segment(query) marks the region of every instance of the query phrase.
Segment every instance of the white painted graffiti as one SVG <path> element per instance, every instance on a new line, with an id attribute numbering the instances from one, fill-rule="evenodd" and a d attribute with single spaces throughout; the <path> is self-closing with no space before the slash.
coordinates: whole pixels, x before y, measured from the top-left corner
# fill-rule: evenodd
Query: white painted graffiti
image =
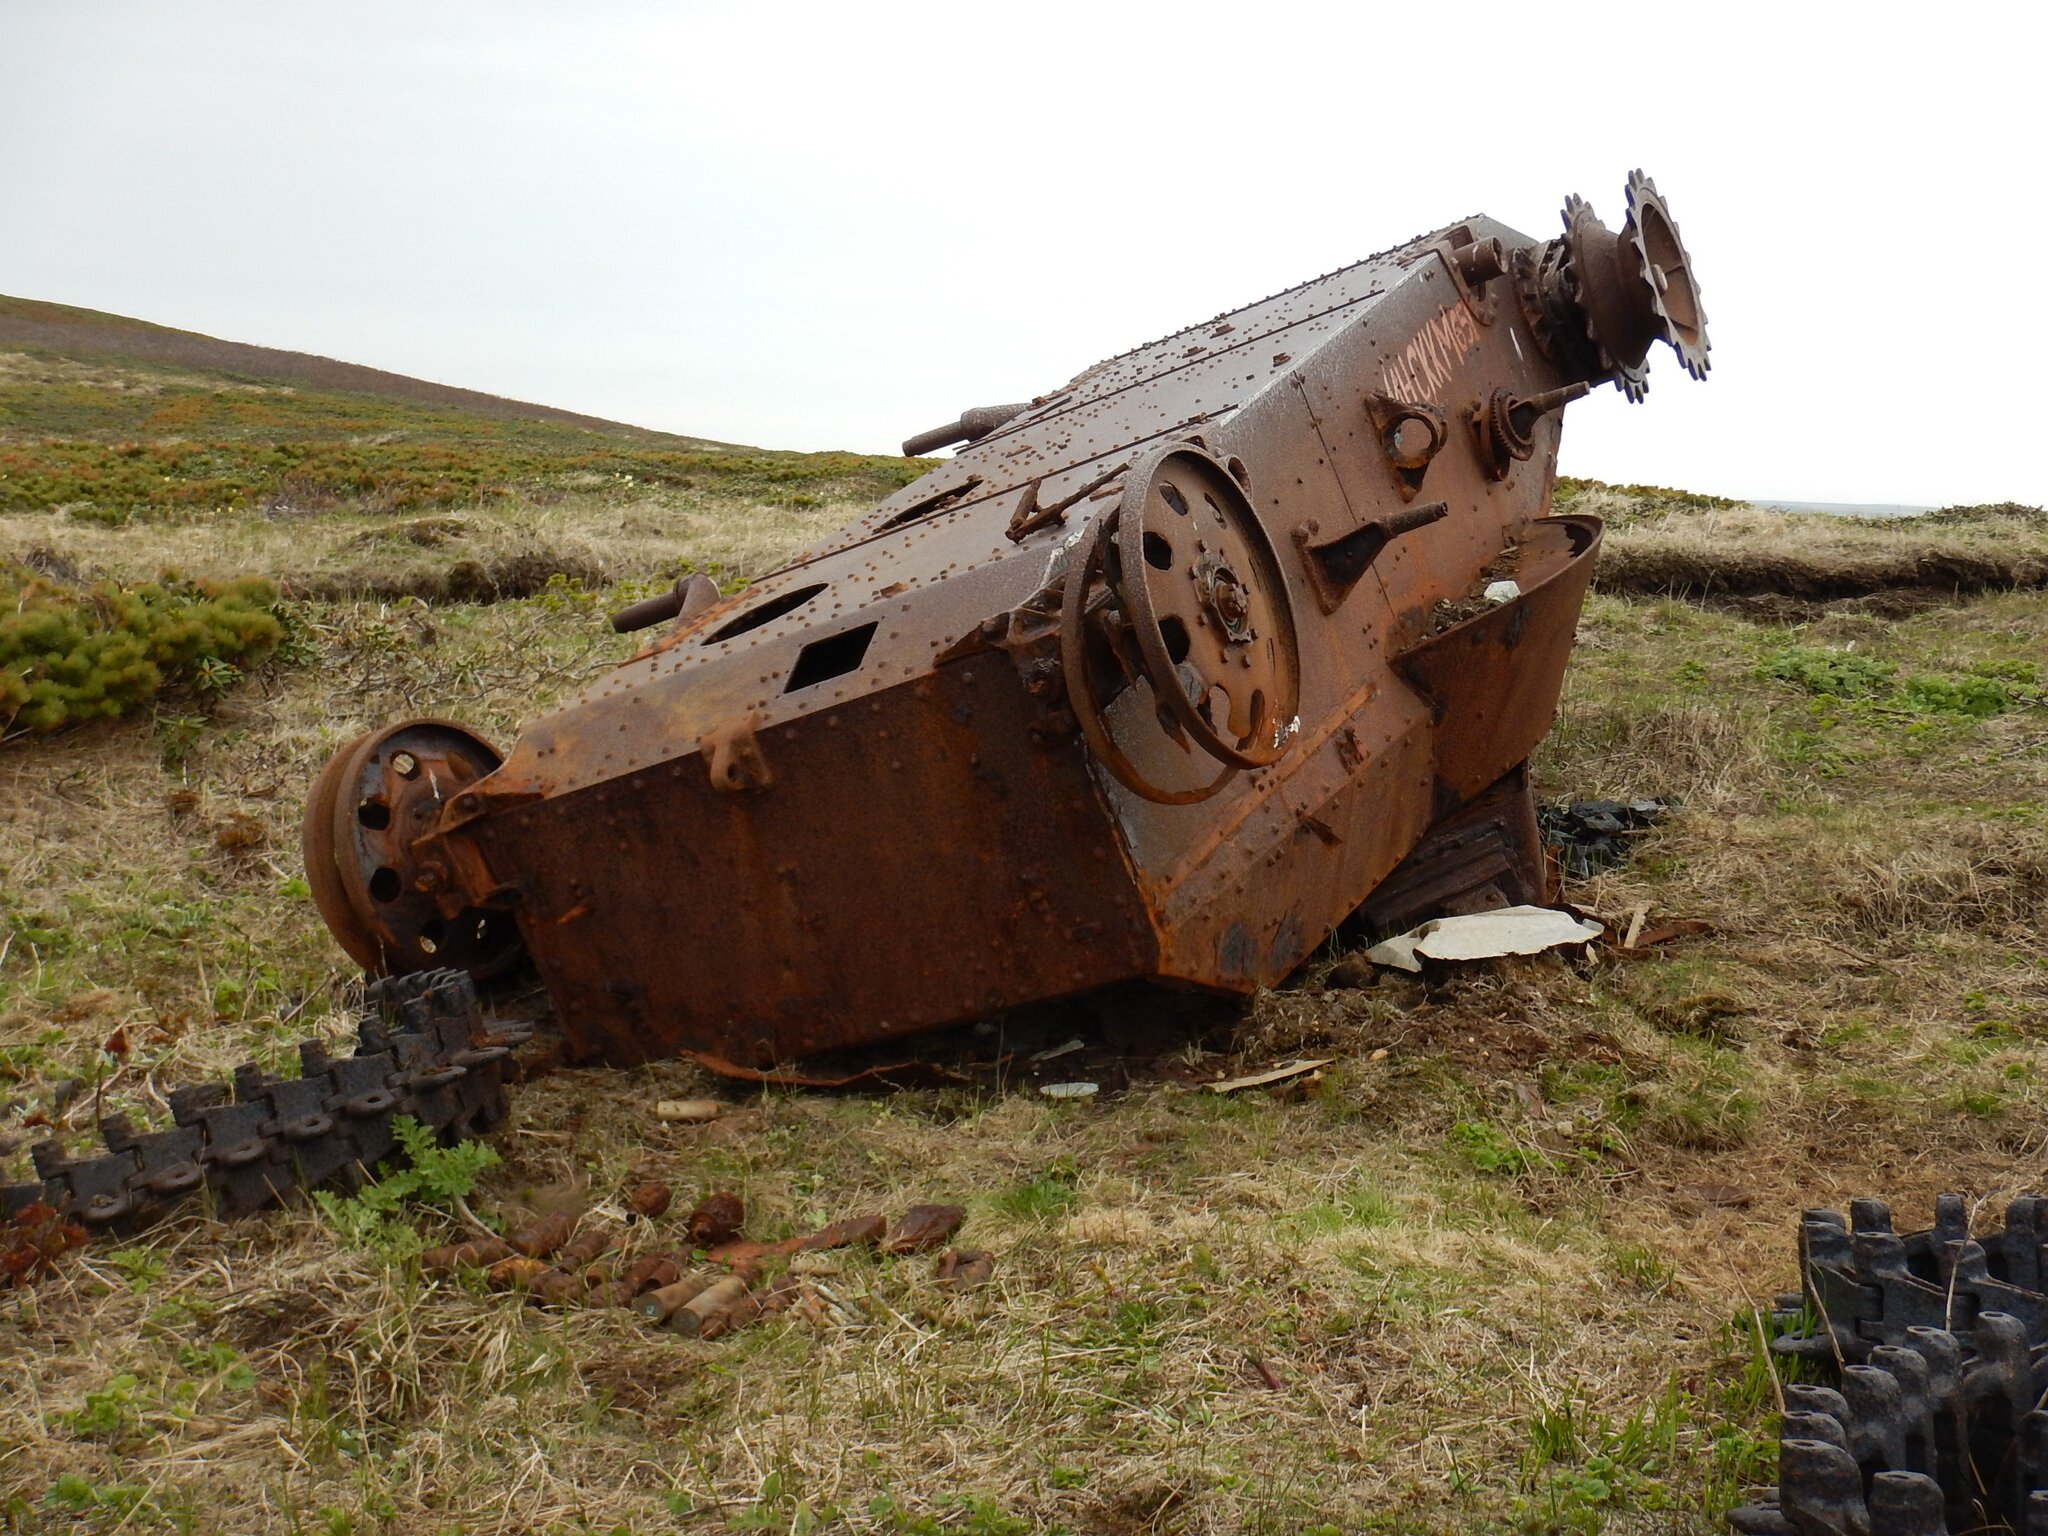
<path id="1" fill-rule="evenodd" d="M 1454 371 L 1481 341 L 1479 328 L 1464 305 L 1442 307 L 1382 369 L 1382 391 L 1395 399 L 1441 404 Z"/>

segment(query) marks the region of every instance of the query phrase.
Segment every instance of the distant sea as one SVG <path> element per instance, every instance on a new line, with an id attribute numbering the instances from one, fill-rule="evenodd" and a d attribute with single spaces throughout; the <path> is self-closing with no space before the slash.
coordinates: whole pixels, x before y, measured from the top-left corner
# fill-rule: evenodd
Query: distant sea
<path id="1" fill-rule="evenodd" d="M 1907 517 L 1923 514 L 1935 509 L 1925 505 L 1829 503 L 1767 500 L 1754 500 L 1751 504 L 1764 509 L 1792 513 L 1816 513 L 1877 519 Z"/>

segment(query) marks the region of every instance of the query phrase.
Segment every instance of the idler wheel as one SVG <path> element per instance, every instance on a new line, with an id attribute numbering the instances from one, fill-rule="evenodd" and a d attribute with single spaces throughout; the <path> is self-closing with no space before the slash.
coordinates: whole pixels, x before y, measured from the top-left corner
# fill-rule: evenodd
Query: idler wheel
<path id="1" fill-rule="evenodd" d="M 1285 753 L 1298 729 L 1300 661 L 1293 611 L 1279 561 L 1243 489 L 1227 469 L 1204 451 L 1186 444 L 1167 447 L 1134 467 L 1118 510 L 1118 592 L 1155 691 L 1194 743 L 1220 762 L 1246 770 L 1268 766 Z"/>
<path id="2" fill-rule="evenodd" d="M 450 919 L 441 906 L 454 876 L 442 863 L 416 853 L 415 844 L 434 827 L 446 802 L 495 770 L 503 759 L 487 742 L 459 726 L 436 720 L 412 720 L 369 733 L 341 748 L 325 765 L 310 791 L 301 835 L 308 880 L 317 907 L 339 945 L 372 975 L 397 975 L 449 966 L 481 979 L 502 970 L 521 952 L 516 925 L 509 913 L 467 906 Z"/>
<path id="3" fill-rule="evenodd" d="M 1105 550 L 1112 542 L 1114 514 L 1088 531 L 1085 551 L 1074 550 L 1063 597 L 1060 632 L 1060 652 L 1068 702 L 1088 747 L 1114 778 L 1141 797 L 1159 804 L 1194 804 L 1214 796 L 1239 770 L 1226 763 L 1206 785 L 1178 790 L 1157 786 L 1143 775 L 1115 739 L 1104 716 L 1089 675 L 1087 613 L 1091 585 L 1104 566 Z"/>

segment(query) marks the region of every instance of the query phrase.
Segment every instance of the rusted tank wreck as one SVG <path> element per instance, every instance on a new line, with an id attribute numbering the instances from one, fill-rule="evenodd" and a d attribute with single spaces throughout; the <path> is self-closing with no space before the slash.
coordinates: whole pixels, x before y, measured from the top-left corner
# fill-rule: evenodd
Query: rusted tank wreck
<path id="1" fill-rule="evenodd" d="M 1651 342 L 1663 340 L 1696 379 L 1709 362 L 1704 315 L 1678 228 L 1651 181 L 1635 173 L 1618 231 L 1572 197 L 1560 237 L 1542 242 L 1476 217 L 1100 364 L 1029 404 L 979 409 L 905 447 L 959 452 L 832 537 L 727 600 L 700 577 L 617 618 L 622 628 L 674 620 L 660 638 L 499 752 L 457 724 L 413 720 L 368 735 L 339 752 L 313 785 L 304 827 L 308 872 L 321 910 L 340 945 L 374 975 L 456 966 L 481 977 L 530 955 L 573 1052 L 624 1062 L 687 1051 L 750 1067 L 881 1040 L 1131 979 L 1241 994 L 1280 981 L 1358 909 L 1384 930 L 1435 911 L 1543 898 L 1547 882 L 1524 763 L 1550 723 L 1602 532 L 1597 518 L 1549 515 L 1563 405 L 1607 381 L 1640 400 Z"/>

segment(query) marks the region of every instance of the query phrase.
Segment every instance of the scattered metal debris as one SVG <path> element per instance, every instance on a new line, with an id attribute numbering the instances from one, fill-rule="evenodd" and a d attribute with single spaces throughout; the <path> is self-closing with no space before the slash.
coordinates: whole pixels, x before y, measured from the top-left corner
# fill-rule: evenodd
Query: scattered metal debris
<path id="1" fill-rule="evenodd" d="M 1370 989 L 1378 984 L 1379 972 L 1368 962 L 1356 956 L 1341 961 L 1331 968 L 1325 979 L 1325 985 L 1333 989 L 1356 990 Z"/>
<path id="2" fill-rule="evenodd" d="M 844 1219 L 812 1232 L 772 1242 L 727 1241 L 705 1253 L 697 1237 L 713 1229 L 697 1218 L 711 1211 L 720 1223 L 744 1214 L 736 1197 L 722 1193 L 709 1196 L 692 1212 L 684 1249 L 625 1254 L 626 1233 L 598 1223 L 578 1229 L 580 1218 L 561 1214 L 504 1239 L 481 1238 L 430 1251 L 421 1258 L 423 1272 L 440 1276 L 479 1269 L 488 1288 L 522 1294 L 530 1304 L 552 1307 L 629 1307 L 650 1325 L 690 1337 L 715 1339 L 791 1309 L 811 1322 L 847 1321 L 847 1305 L 825 1293 L 816 1258 L 829 1250 L 863 1246 L 885 1256 L 927 1252 L 946 1243 L 966 1219 L 958 1205 L 918 1205 L 907 1209 L 892 1229 L 880 1213 Z M 949 1249 L 937 1261 L 940 1286 L 957 1291 L 984 1284 L 993 1274 L 996 1259 L 985 1251 Z M 649 1223 L 629 1230 L 647 1234 Z M 785 1258 L 779 1275 L 769 1272 Z"/>
<path id="3" fill-rule="evenodd" d="M 686 1233 L 693 1247 L 710 1250 L 730 1242 L 739 1234 L 745 1224 L 745 1208 L 739 1197 L 728 1192 L 718 1192 L 709 1196 L 690 1212 L 685 1224 Z"/>
<path id="4" fill-rule="evenodd" d="M 1474 217 L 1112 360 L 1025 404 L 973 410 L 909 446 L 968 445 L 851 525 L 730 598 L 690 581 L 619 619 L 672 624 L 639 655 L 530 727 L 507 754 L 447 721 L 404 721 L 343 747 L 311 788 L 303 838 L 314 897 L 342 948 L 378 973 L 454 964 L 482 976 L 529 956 L 575 1056 L 630 1062 L 679 1054 L 748 1080 L 822 1087 L 898 1080 L 908 1065 L 827 1079 L 786 1064 L 1118 983 L 1159 980 L 1241 997 L 1283 980 L 1361 905 L 1381 933 L 1430 915 L 1549 898 L 1524 763 L 1548 728 L 1602 535 L 1597 518 L 1547 515 L 1564 407 L 1601 381 L 1641 398 L 1651 343 L 1664 341 L 1695 378 L 1708 368 L 1704 318 L 1685 247 L 1655 185 L 1632 173 L 1618 231 L 1569 198 L 1561 236 L 1546 242 Z"/>
<path id="5" fill-rule="evenodd" d="M 1878 1200 L 1854 1200 L 1848 1223 L 1836 1211 L 1810 1210 L 1801 1219 L 1802 1293 L 1779 1297 L 1772 1350 L 1803 1362 L 1828 1384 L 1785 1384 L 1777 1490 L 1729 1515 L 1734 1529 L 1748 1536 L 1942 1536 L 1965 1532 L 2048 1533 L 2048 1423 L 2035 1357 L 2048 1343 L 2048 1290 L 2042 1259 L 2048 1238 L 2048 1199 L 2029 1195 L 2008 1204 L 2004 1229 L 1973 1240 L 1962 1195 L 1938 1196 L 1933 1228 L 1908 1234 L 1895 1233 L 1889 1208 Z"/>
<path id="6" fill-rule="evenodd" d="M 515 1255 L 511 1245 L 501 1237 L 481 1237 L 427 1250 L 421 1253 L 419 1260 L 422 1271 L 429 1274 L 449 1274 L 464 1268 L 486 1268 Z"/>
<path id="7" fill-rule="evenodd" d="M 1069 1039 L 1062 1044 L 1039 1051 L 1029 1057 L 1032 1064 L 1042 1064 L 1086 1048 L 1086 1041 L 1078 1036 Z"/>
<path id="8" fill-rule="evenodd" d="M 1539 953 L 1551 949 L 1586 944 L 1606 930 L 1602 924 L 1558 910 L 1531 906 L 1513 906 L 1485 912 L 1436 919 L 1365 950 L 1365 958 L 1381 966 L 1420 973 L 1423 960 L 1453 962 Z"/>
<path id="9" fill-rule="evenodd" d="M 634 1183 L 626 1192 L 624 1198 L 628 1208 L 635 1216 L 648 1220 L 658 1218 L 666 1212 L 672 1203 L 673 1195 L 669 1186 L 658 1181 L 644 1180 Z"/>
<path id="10" fill-rule="evenodd" d="M 1678 804 L 1668 797 L 1626 801 L 1600 800 L 1542 803 L 1537 810 L 1544 845 L 1555 852 L 1565 876 L 1582 880 L 1627 863 L 1633 855 L 1633 844 L 1642 834 L 1658 826 Z"/>
<path id="11" fill-rule="evenodd" d="M 575 1225 L 574 1217 L 564 1214 L 554 1214 L 539 1219 L 507 1235 L 506 1242 L 515 1253 L 528 1258 L 545 1258 L 569 1241 Z"/>
<path id="12" fill-rule="evenodd" d="M 891 1229 L 882 1244 L 882 1252 L 899 1255 L 922 1252 L 941 1246 L 957 1232 L 967 1213 L 958 1205 L 924 1204 L 911 1207 Z"/>
<path id="13" fill-rule="evenodd" d="M 965 1291 L 987 1283 L 994 1275 L 995 1257 L 986 1251 L 949 1248 L 939 1255 L 935 1268 L 936 1279 L 942 1288 L 953 1291 Z"/>

